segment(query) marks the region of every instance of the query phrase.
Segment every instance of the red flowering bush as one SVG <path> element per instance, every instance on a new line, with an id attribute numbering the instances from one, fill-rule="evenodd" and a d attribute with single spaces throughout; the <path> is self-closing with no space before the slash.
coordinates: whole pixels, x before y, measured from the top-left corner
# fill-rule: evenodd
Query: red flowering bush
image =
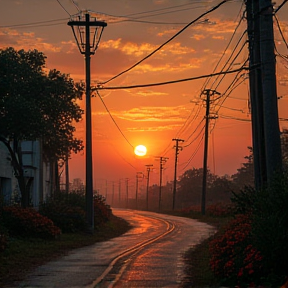
<path id="1" fill-rule="evenodd" d="M 210 216 L 221 217 L 226 217 L 231 215 L 233 210 L 233 206 L 231 204 L 215 203 L 217 204 L 212 204 L 208 206 L 207 205 L 206 214 Z"/>
<path id="2" fill-rule="evenodd" d="M 223 283 L 221 284 L 230 285 L 243 284 L 258 283 L 261 273 L 262 265 L 262 257 L 259 251 L 251 245 L 251 215 L 239 215 L 231 221 L 223 231 L 217 233 L 209 245 L 209 250 L 211 255 L 210 262 L 210 266 L 216 277 L 220 279 Z"/>
<path id="3" fill-rule="evenodd" d="M 9 206 L 3 208 L 2 214 L 3 218 L 3 223 L 8 231 L 9 235 L 14 236 L 34 237 L 46 239 L 53 239 L 60 235 L 61 231 L 50 219 L 40 214 L 32 208 L 23 208 L 16 206 Z"/>

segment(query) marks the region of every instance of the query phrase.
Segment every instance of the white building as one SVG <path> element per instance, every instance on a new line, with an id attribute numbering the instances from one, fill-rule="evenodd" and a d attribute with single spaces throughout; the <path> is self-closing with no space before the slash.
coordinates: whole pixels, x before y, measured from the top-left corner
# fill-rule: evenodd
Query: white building
<path id="1" fill-rule="evenodd" d="M 24 173 L 27 183 L 29 183 L 30 197 L 33 206 L 36 207 L 52 193 L 53 187 L 51 179 L 53 179 L 49 163 L 45 163 L 42 156 L 41 141 L 22 141 L 21 146 L 23 157 L 23 161 Z M 12 203 L 19 200 L 21 195 L 16 177 L 14 175 L 14 171 L 11 162 L 11 156 L 6 146 L 0 141 L 0 197 L 7 203 Z"/>

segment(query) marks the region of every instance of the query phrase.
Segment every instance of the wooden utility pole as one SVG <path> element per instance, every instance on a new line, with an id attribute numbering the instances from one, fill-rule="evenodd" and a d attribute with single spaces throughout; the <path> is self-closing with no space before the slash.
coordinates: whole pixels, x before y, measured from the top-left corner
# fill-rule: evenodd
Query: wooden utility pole
<path id="1" fill-rule="evenodd" d="M 174 177 L 173 194 L 173 198 L 172 207 L 173 211 L 175 209 L 176 193 L 177 174 L 177 168 L 178 158 L 179 150 L 180 150 L 184 149 L 180 146 L 179 147 L 179 142 L 184 142 L 184 140 L 176 138 L 171 140 L 176 141 L 176 145 L 174 146 L 175 150 L 175 160 L 174 173 Z"/>
<path id="2" fill-rule="evenodd" d="M 252 131 L 253 154 L 254 172 L 254 181 L 256 190 L 261 189 L 267 181 L 266 156 L 265 146 L 264 127 L 263 128 L 264 119 L 262 81 L 260 49 L 260 38 L 259 15 L 259 0 L 246 0 L 247 22 L 248 29 L 249 51 L 249 73 L 250 103 L 251 109 Z"/>
<path id="3" fill-rule="evenodd" d="M 142 172 L 137 172 L 136 175 L 136 195 L 135 199 L 136 203 L 136 211 L 138 208 L 138 187 L 139 179 L 142 178 L 144 177 L 142 176 L 144 176 Z"/>
<path id="4" fill-rule="evenodd" d="M 206 205 L 206 196 L 207 176 L 207 169 L 208 149 L 208 144 L 209 130 L 210 110 L 211 95 L 212 96 L 216 94 L 220 95 L 220 93 L 214 90 L 208 89 L 207 89 L 202 92 L 202 95 L 206 95 L 206 99 L 203 100 L 206 102 L 206 111 L 205 120 L 206 118 L 205 125 L 205 137 L 204 150 L 203 169 L 203 177 L 202 190 L 202 194 L 201 209 L 202 215 L 205 215 Z"/>
<path id="5" fill-rule="evenodd" d="M 111 204 L 112 208 L 114 204 L 114 187 L 115 189 L 114 181 L 112 181 L 112 199 Z"/>
<path id="6" fill-rule="evenodd" d="M 146 195 L 146 209 L 148 212 L 148 206 L 149 196 L 148 198 L 149 192 L 149 182 L 150 172 L 152 169 L 153 164 L 149 164 L 144 166 L 148 167 L 147 168 L 147 180 Z"/>
<path id="7" fill-rule="evenodd" d="M 118 198 L 118 207 L 120 207 L 121 201 L 121 179 L 119 179 L 119 183 Z"/>
<path id="8" fill-rule="evenodd" d="M 162 178 L 163 166 L 169 158 L 165 157 L 159 157 L 160 163 L 160 173 L 159 188 L 159 201 L 158 208 L 159 212 L 161 210 L 161 206 L 162 192 Z"/>
<path id="9" fill-rule="evenodd" d="M 261 60 L 262 82 L 264 123 L 264 129 L 266 157 L 267 179 L 267 184 L 271 183 L 271 180 L 275 177 L 275 173 L 282 171 L 282 159 L 281 148 L 280 133 L 278 115 L 278 103 L 276 87 L 276 76 L 275 63 L 274 42 L 273 19 L 273 5 L 271 0 L 259 0 L 260 25 L 260 52 Z"/>
<path id="10" fill-rule="evenodd" d="M 128 207 L 128 200 L 129 202 L 128 198 L 129 194 L 128 196 L 128 184 L 129 178 L 127 178 L 125 179 L 126 185 L 126 210 Z"/>

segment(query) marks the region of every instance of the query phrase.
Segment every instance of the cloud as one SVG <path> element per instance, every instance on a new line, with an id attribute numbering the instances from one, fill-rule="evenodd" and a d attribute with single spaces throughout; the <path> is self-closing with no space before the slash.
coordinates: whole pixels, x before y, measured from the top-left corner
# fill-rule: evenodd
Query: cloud
<path id="1" fill-rule="evenodd" d="M 143 97 L 156 96 L 164 96 L 168 95 L 168 93 L 158 92 L 150 90 L 147 90 L 143 91 L 145 90 L 141 91 L 143 90 L 136 92 L 135 94 Z"/>
<path id="2" fill-rule="evenodd" d="M 218 40 L 224 40 L 224 36 L 212 36 L 213 39 Z"/>
<path id="3" fill-rule="evenodd" d="M 155 45 L 145 42 L 138 44 L 139 43 L 127 42 L 126 43 L 120 38 L 119 38 L 115 40 L 110 40 L 101 42 L 101 48 L 104 49 L 113 49 L 118 50 L 127 55 L 132 55 L 138 57 L 142 57 L 147 55 L 155 50 L 160 46 L 156 45 Z M 186 55 L 190 53 L 195 53 L 195 51 L 192 47 L 182 46 L 180 42 L 175 42 L 177 43 L 172 43 L 167 45 L 159 51 L 157 53 L 158 57 L 160 55 L 166 55 L 170 54 L 175 55 Z"/>
<path id="4" fill-rule="evenodd" d="M 46 42 L 45 42 L 43 38 L 37 37 L 36 38 L 35 33 L 31 32 L 24 32 L 22 33 L 14 29 L 7 28 L 3 28 L 1 29 L 0 30 L 0 38 L 2 46 L 6 47 L 10 47 L 12 44 L 14 49 L 18 50 L 19 49 L 23 49 L 27 50 L 32 49 L 37 49 L 37 50 L 45 53 L 50 52 L 60 52 L 61 50 L 62 49 L 60 45 L 56 45 Z"/>
<path id="5" fill-rule="evenodd" d="M 123 120 L 139 122 L 182 122 L 185 117 L 191 112 L 185 106 L 169 107 L 148 107 L 144 106 L 146 107 L 141 107 L 133 108 L 129 110 L 125 111 L 115 111 L 111 113 L 115 116 Z"/>
<path id="6" fill-rule="evenodd" d="M 182 125 L 180 124 L 169 124 L 171 125 L 156 126 L 150 127 L 152 126 L 144 127 L 140 126 L 136 127 L 129 127 L 128 126 L 127 131 L 132 132 L 158 132 L 170 130 L 172 131 L 179 128 Z"/>
<path id="7" fill-rule="evenodd" d="M 207 38 L 202 34 L 193 34 L 195 35 L 191 36 L 191 38 L 197 40 L 197 41 Z"/>

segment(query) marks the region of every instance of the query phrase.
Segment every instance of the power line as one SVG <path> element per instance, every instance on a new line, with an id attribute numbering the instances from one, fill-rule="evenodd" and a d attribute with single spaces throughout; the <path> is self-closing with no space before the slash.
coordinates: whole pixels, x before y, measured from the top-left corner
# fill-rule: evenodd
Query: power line
<path id="1" fill-rule="evenodd" d="M 284 0 L 280 6 L 279 4 L 279 7 L 273 12 L 276 13 L 284 6 L 284 5 L 288 0 Z"/>
<path id="2" fill-rule="evenodd" d="M 190 26 L 200 19 L 204 16 L 219 8 L 222 5 L 227 2 L 232 1 L 230 0 L 224 0 L 209 10 L 199 16 L 195 19 L 189 23 L 183 28 L 179 31 L 173 36 L 157 48 L 145 57 L 133 65 L 129 68 L 114 76 L 108 80 L 105 81 L 100 84 L 106 84 L 111 81 L 117 78 L 127 72 L 131 70 L 147 59 L 151 57 L 153 55 L 163 47 L 170 42 L 185 30 Z"/>
<path id="3" fill-rule="evenodd" d="M 241 53 L 248 42 L 246 41 L 245 41 L 238 52 L 234 57 L 228 67 L 228 69 L 233 65 L 240 54 Z M 222 72 L 225 67 L 226 67 L 233 55 L 236 50 L 236 49 L 240 43 L 240 40 L 241 42 L 243 36 L 244 36 L 246 31 L 245 31 L 240 38 L 237 44 L 233 50 L 230 56 L 227 61 L 223 67 L 221 71 Z M 223 76 L 222 77 L 219 81 L 215 88 L 216 89 L 218 88 L 220 84 L 223 80 L 226 75 L 222 75 Z M 213 88 L 213 86 L 220 77 L 221 75 L 220 75 L 217 77 L 216 78 L 211 87 Z"/>
<path id="4" fill-rule="evenodd" d="M 71 15 L 65 8 L 61 3 L 59 0 L 56 0 L 66 13 L 71 17 Z"/>
<path id="5" fill-rule="evenodd" d="M 183 164 L 187 163 L 186 164 L 182 169 L 182 171 L 187 168 L 187 167 L 191 162 L 198 152 L 200 148 L 204 138 L 204 133 L 203 133 L 201 138 L 196 148 L 193 153 L 190 157 L 187 162 L 183 163 Z"/>
<path id="6" fill-rule="evenodd" d="M 201 79 L 214 76 L 226 74 L 232 74 L 241 71 L 245 70 L 249 70 L 249 68 L 243 66 L 237 69 L 219 72 L 211 74 L 206 75 L 202 75 L 194 77 L 187 78 L 162 82 L 146 84 L 142 84 L 126 86 L 114 86 L 108 87 L 100 86 L 92 88 L 91 87 L 91 91 L 100 90 L 115 90 L 128 89 L 139 88 L 148 87 L 159 86 L 163 85 L 179 83 L 184 82 Z"/>
<path id="7" fill-rule="evenodd" d="M 193 4 L 204 3 L 209 3 L 209 1 L 195 1 L 192 3 L 183 4 L 179 5 L 166 7 L 165 8 L 155 9 L 147 11 L 135 13 L 126 15 L 127 16 L 123 16 L 126 17 L 138 15 L 145 14 L 153 12 L 161 11 L 177 8 L 187 6 L 189 6 Z M 193 7 L 194 9 L 196 8 L 194 7 Z"/>
<path id="8" fill-rule="evenodd" d="M 237 31 L 241 24 L 244 18 L 243 14 L 239 21 L 233 32 L 233 33 L 227 45 L 222 54 L 215 67 L 214 68 L 212 73 L 214 73 L 222 60 L 231 43 L 235 36 Z M 201 90 L 203 91 L 207 86 L 208 85 L 211 78 L 209 79 L 207 79 L 204 83 Z M 241 7 L 240 12 L 242 8 L 243 7 Z"/>
<path id="9" fill-rule="evenodd" d="M 288 50 L 288 44 L 285 38 L 281 28 L 280 25 L 279 20 L 278 22 L 278 18 L 274 13 L 274 17 L 276 21 L 278 29 L 283 40 Z"/>
<path id="10" fill-rule="evenodd" d="M 27 23 L 18 24 L 8 25 L 4 25 L 0 26 L 0 28 L 24 28 L 34 26 L 32 27 L 49 26 L 63 24 L 63 23 L 68 24 L 65 22 L 61 23 L 51 23 L 51 22 L 66 21 L 70 18 L 60 18 L 62 19 L 58 19 L 42 21 Z M 47 23 L 50 23 L 52 24 L 43 25 Z"/>
<path id="11" fill-rule="evenodd" d="M 96 89 L 96 92 L 100 99 L 102 103 L 109 115 L 115 125 L 116 126 L 118 130 L 124 138 L 129 145 L 134 149 L 134 147 L 127 138 L 124 134 L 119 126 L 113 117 L 105 103 L 98 91 Z"/>
<path id="12" fill-rule="evenodd" d="M 196 128 L 194 130 L 189 136 L 186 140 L 186 142 L 194 135 L 200 126 L 201 124 L 204 120 L 204 118 L 202 118 L 202 119 L 198 124 Z M 195 141 L 196 141 L 196 140 L 204 129 L 205 128 L 205 124 L 201 129 L 197 136 L 188 144 L 184 146 L 185 148 L 189 146 Z"/>

